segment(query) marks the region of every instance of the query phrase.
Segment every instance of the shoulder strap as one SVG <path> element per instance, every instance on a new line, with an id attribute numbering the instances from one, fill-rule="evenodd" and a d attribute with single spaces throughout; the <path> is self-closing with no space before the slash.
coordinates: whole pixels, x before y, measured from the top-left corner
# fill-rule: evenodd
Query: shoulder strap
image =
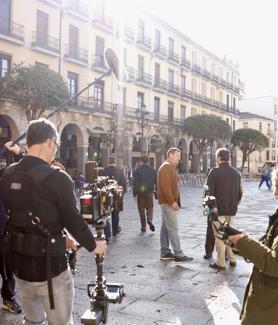
<path id="1" fill-rule="evenodd" d="M 57 172 L 58 169 L 50 167 L 50 166 L 44 164 L 40 164 L 30 169 L 26 174 L 30 176 L 38 183 L 43 183 L 46 178 L 51 174 L 55 172 Z"/>

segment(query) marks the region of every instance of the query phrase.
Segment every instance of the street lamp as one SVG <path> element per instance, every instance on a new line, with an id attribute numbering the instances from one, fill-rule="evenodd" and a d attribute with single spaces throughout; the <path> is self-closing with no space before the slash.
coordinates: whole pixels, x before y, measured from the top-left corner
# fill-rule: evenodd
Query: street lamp
<path id="1" fill-rule="evenodd" d="M 148 122 L 147 115 L 150 113 L 146 111 L 146 105 L 142 102 L 140 106 L 140 107 L 137 108 L 136 111 L 135 111 L 138 122 L 141 128 L 142 141 L 141 146 L 141 155 L 143 155 L 144 151 L 144 129 Z"/>

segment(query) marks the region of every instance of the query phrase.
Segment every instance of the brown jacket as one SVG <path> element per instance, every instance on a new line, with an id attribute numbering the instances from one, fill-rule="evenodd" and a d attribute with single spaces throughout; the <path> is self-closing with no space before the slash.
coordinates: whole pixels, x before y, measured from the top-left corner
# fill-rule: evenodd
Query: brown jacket
<path id="1" fill-rule="evenodd" d="M 166 160 L 160 167 L 158 171 L 157 178 L 157 190 L 158 200 L 159 204 L 166 204 L 170 205 L 176 202 L 179 204 L 180 200 L 178 176 L 177 172 L 176 167 Z"/>
<path id="2" fill-rule="evenodd" d="M 276 220 L 273 225 L 269 226 L 264 239 L 263 242 L 259 242 L 248 236 L 243 237 L 237 242 L 236 247 L 243 256 L 255 264 L 245 292 L 241 317 L 241 325 L 260 325 L 264 324 L 271 325 L 277 325 L 278 295 L 278 223 L 277 211 L 275 216 Z"/>

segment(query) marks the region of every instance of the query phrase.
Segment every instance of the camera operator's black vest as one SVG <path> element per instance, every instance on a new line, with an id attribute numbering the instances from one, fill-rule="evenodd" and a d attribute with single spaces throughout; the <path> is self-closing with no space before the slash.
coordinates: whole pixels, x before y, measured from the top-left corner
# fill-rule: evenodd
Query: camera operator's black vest
<path id="1" fill-rule="evenodd" d="M 51 256 L 65 256 L 65 239 L 62 233 L 63 228 L 57 207 L 55 203 L 42 196 L 42 185 L 46 178 L 51 174 L 58 171 L 45 164 L 41 164 L 34 167 L 27 172 L 20 171 L 20 162 L 9 167 L 6 172 L 0 183 L 1 192 L 3 197 L 4 204 L 9 218 L 6 235 L 7 249 L 11 251 L 22 255 L 34 257 L 45 257 L 47 266 L 47 276 L 49 296 L 51 309 L 54 309 L 53 293 L 51 279 Z M 48 231 L 51 224 L 51 229 L 55 229 L 55 234 Z"/>

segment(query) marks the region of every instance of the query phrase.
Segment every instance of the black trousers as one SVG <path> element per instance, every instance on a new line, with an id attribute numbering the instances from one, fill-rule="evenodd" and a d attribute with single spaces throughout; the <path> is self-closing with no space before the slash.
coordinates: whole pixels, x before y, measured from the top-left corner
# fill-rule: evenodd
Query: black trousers
<path id="1" fill-rule="evenodd" d="M 207 217 L 207 230 L 206 234 L 205 249 L 206 255 L 211 255 L 213 252 L 215 244 L 215 239 L 212 226 L 212 223 L 209 217 Z"/>
<path id="2" fill-rule="evenodd" d="M 8 259 L 7 256 L 0 251 L 0 273 L 3 281 L 2 282 L 2 286 L 1 295 L 4 301 L 5 300 L 12 300 L 15 295 L 15 279 Z"/>

